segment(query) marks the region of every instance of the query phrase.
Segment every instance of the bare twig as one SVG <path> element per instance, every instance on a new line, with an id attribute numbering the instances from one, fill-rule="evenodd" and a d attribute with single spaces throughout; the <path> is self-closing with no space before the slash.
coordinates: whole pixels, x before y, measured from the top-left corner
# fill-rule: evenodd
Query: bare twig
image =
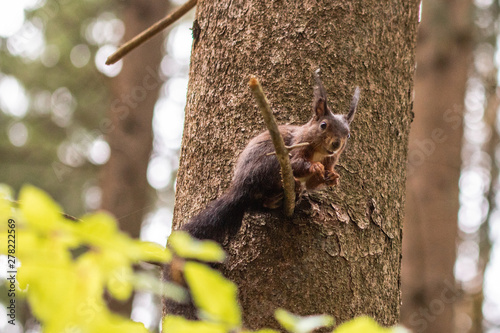
<path id="1" fill-rule="evenodd" d="M 281 167 L 281 173 L 284 191 L 284 212 L 286 216 L 292 216 L 295 205 L 295 181 L 288 154 L 288 150 L 285 146 L 283 139 L 280 133 L 266 97 L 258 80 L 255 76 L 252 75 L 249 82 L 249 85 L 256 99 L 258 105 L 270 134 L 273 143 L 275 147 L 276 155 Z"/>
<path id="2" fill-rule="evenodd" d="M 179 19 L 197 4 L 197 0 L 189 0 L 173 12 L 168 15 L 132 39 L 121 46 L 118 50 L 108 57 L 106 61 L 106 65 L 110 65 L 115 63 L 125 56 L 131 51 L 139 46 L 160 32 Z"/>
<path id="3" fill-rule="evenodd" d="M 62 213 L 62 216 L 65 218 L 74 222 L 80 222 L 81 220 L 75 217 L 65 213 Z"/>
<path id="4" fill-rule="evenodd" d="M 61 216 L 69 220 L 76 222 L 80 222 L 81 220 L 71 215 L 67 214 L 63 212 L 61 212 Z M 20 203 L 18 200 L 8 200 L 12 203 L 15 204 L 16 207 L 18 207 Z"/>
<path id="5" fill-rule="evenodd" d="M 303 143 L 298 143 L 294 145 L 288 146 L 284 146 L 289 150 L 291 150 L 302 147 L 308 146 L 311 144 L 308 142 L 301 142 Z"/>
<path id="6" fill-rule="evenodd" d="M 288 146 L 285 145 L 285 148 L 289 151 L 298 148 L 308 146 L 311 144 L 307 142 L 303 142 L 294 145 Z M 265 155 L 268 156 L 275 155 L 276 153 L 276 151 L 268 153 Z"/>

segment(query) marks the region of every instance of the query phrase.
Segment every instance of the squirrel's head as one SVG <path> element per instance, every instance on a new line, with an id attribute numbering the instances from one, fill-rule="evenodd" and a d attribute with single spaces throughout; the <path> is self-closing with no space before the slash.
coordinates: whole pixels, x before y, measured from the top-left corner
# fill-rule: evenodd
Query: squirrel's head
<path id="1" fill-rule="evenodd" d="M 315 140 L 316 148 L 321 154 L 328 155 L 333 155 L 342 152 L 346 145 L 347 140 L 350 136 L 350 124 L 354 117 L 359 99 L 360 93 L 359 87 L 356 88 L 349 110 L 348 114 L 333 114 L 327 103 L 327 98 L 325 89 L 320 79 L 319 69 L 315 72 L 316 86 L 314 90 L 313 109 L 313 117 L 309 125 L 317 128 L 314 131 L 317 138 L 321 140 Z"/>

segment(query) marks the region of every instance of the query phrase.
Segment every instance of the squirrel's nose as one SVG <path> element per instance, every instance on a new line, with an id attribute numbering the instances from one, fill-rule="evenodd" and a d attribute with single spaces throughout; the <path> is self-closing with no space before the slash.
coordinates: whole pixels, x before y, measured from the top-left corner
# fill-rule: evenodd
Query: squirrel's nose
<path id="1" fill-rule="evenodd" d="M 333 151 L 335 151 L 339 148 L 340 148 L 341 143 L 340 140 L 341 139 L 336 139 L 338 140 L 333 141 L 331 146 Z"/>

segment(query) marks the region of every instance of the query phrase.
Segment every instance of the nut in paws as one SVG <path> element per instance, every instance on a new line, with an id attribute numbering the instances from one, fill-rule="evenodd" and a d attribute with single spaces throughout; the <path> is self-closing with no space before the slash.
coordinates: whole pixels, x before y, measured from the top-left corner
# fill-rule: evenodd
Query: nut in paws
<path id="1" fill-rule="evenodd" d="M 323 175 L 325 171 L 323 164 L 319 162 L 315 162 L 310 166 L 309 171 L 314 174 L 318 174 Z"/>

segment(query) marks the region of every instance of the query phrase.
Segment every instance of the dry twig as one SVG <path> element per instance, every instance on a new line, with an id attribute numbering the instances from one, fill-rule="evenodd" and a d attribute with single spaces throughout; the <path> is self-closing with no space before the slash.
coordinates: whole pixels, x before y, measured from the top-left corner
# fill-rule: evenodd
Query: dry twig
<path id="1" fill-rule="evenodd" d="M 258 80 L 255 76 L 252 75 L 249 82 L 249 85 L 256 99 L 258 105 L 270 134 L 273 143 L 275 147 L 276 155 L 281 167 L 281 173 L 284 191 L 284 201 L 283 205 L 285 216 L 292 216 L 295 208 L 295 181 L 288 154 L 288 150 L 285 146 L 283 139 L 280 133 L 266 97 Z"/>
<path id="2" fill-rule="evenodd" d="M 116 51 L 112 55 L 108 57 L 106 61 L 106 65 L 114 64 L 130 52 L 160 32 L 179 19 L 197 4 L 197 0 L 189 0 L 173 12 L 168 15 L 129 41 L 124 44 Z"/>
<path id="3" fill-rule="evenodd" d="M 285 148 L 289 151 L 298 148 L 308 146 L 311 144 L 307 142 L 303 142 L 294 145 L 288 146 L 285 145 Z M 266 156 L 276 155 L 276 151 L 266 154 Z"/>

